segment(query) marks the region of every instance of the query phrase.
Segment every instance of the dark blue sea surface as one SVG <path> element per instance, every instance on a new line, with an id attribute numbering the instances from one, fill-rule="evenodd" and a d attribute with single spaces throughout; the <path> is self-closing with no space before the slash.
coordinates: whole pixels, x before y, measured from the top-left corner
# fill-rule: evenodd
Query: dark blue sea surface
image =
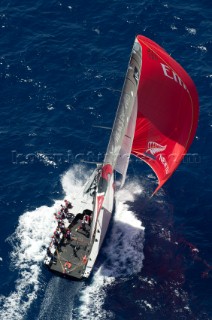
<path id="1" fill-rule="evenodd" d="M 207 320 L 212 319 L 212 248 L 211 244 L 212 152 L 212 115 L 211 102 L 212 80 L 212 8 L 210 0 L 176 1 L 157 1 L 87 0 L 18 1 L 4 0 L 0 4 L 0 111 L 0 169 L 1 183 L 0 204 L 0 319 L 19 320 L 93 319 L 138 320 Z M 82 164 L 81 160 L 101 161 L 107 145 L 110 131 L 95 126 L 112 126 L 134 39 L 137 34 L 142 34 L 157 42 L 184 67 L 193 79 L 198 89 L 200 102 L 200 117 L 197 133 L 189 152 L 176 172 L 160 191 L 150 200 L 150 196 L 156 185 L 155 177 L 146 165 L 132 159 L 129 167 L 128 176 L 124 189 L 118 192 L 116 210 L 105 242 L 92 275 L 88 281 L 72 282 L 49 273 L 43 266 L 42 261 L 54 227 L 54 212 L 67 195 L 74 202 L 91 166 Z"/>

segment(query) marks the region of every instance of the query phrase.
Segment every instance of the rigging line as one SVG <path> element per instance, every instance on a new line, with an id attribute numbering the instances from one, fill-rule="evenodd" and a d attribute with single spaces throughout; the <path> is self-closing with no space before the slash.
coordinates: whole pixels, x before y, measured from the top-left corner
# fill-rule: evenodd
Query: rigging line
<path id="1" fill-rule="evenodd" d="M 102 162 L 99 162 L 91 161 L 82 160 L 79 162 L 91 164 L 102 165 Z"/>
<path id="2" fill-rule="evenodd" d="M 103 126 L 97 125 L 93 125 L 94 128 L 100 128 L 105 129 L 112 130 L 112 127 Z"/>

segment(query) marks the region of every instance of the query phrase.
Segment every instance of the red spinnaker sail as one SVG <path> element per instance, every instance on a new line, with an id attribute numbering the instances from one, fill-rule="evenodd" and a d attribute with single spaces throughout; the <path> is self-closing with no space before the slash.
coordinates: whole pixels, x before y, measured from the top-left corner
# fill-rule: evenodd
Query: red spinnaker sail
<path id="1" fill-rule="evenodd" d="M 137 96 L 138 100 L 138 113 L 135 132 L 132 149 L 132 154 L 140 158 L 144 161 L 153 169 L 157 176 L 159 181 L 158 187 L 155 192 L 164 184 L 176 169 L 183 158 L 192 142 L 197 128 L 199 108 L 198 103 L 198 95 L 194 84 L 191 78 L 186 72 L 173 58 L 168 55 L 166 51 L 154 42 L 147 38 L 139 35 L 137 40 L 142 49 L 142 59 L 140 79 Z"/>

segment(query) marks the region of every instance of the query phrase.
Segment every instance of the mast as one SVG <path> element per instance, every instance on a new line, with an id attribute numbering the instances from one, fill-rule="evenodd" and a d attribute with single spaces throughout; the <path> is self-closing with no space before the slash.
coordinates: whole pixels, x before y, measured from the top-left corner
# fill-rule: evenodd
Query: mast
<path id="1" fill-rule="evenodd" d="M 95 203 L 93 217 L 93 221 L 90 236 L 91 244 L 93 240 L 93 236 L 95 233 L 98 221 L 99 220 L 103 219 L 101 213 L 102 210 L 106 212 L 108 207 L 112 208 L 114 200 L 112 196 L 106 205 L 105 195 L 109 192 L 113 189 L 111 182 L 113 178 L 113 170 L 115 170 L 118 157 L 120 153 L 124 139 L 127 133 L 129 133 L 127 129 L 132 118 L 136 121 L 136 117 L 131 117 L 135 103 L 137 94 L 137 90 L 139 82 L 141 65 L 141 47 L 136 39 L 132 50 L 124 83 L 116 115 L 111 134 L 105 157 L 103 163 L 98 183 L 97 192 L 95 199 Z M 109 218 L 108 221 L 105 225 L 103 223 L 103 229 L 106 230 L 109 222 Z M 133 131 L 131 142 L 132 147 L 132 143 L 134 134 L 134 129 Z M 108 210 L 108 212 L 112 213 L 112 209 Z M 129 154 L 132 152 L 130 147 Z M 102 232 L 105 234 L 106 231 Z"/>

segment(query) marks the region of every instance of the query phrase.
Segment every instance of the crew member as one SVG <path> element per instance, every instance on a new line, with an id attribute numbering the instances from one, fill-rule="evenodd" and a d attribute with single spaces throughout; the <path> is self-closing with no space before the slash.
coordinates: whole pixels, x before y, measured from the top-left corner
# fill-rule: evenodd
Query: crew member
<path id="1" fill-rule="evenodd" d="M 65 207 L 70 209 L 73 208 L 72 204 L 70 204 L 72 203 L 67 200 L 64 200 L 65 204 Z"/>

